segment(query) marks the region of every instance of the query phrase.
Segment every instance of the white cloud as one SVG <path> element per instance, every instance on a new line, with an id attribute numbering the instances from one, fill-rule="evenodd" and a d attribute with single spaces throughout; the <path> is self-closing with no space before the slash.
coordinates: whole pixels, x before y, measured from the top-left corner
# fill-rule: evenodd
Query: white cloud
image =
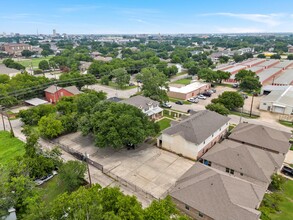
<path id="1" fill-rule="evenodd" d="M 214 13 L 202 14 L 202 16 L 222 16 L 238 18 L 240 19 L 252 21 L 265 24 L 269 26 L 277 26 L 281 24 L 282 23 L 280 19 L 286 17 L 286 15 L 284 14 L 254 14 L 236 13 L 226 13 L 223 12 L 219 13 Z"/>

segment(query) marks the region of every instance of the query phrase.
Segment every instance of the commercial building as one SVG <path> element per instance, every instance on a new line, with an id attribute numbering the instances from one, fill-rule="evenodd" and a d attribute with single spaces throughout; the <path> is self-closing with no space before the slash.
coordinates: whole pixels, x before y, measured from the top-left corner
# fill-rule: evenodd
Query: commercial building
<path id="1" fill-rule="evenodd" d="M 32 46 L 28 44 L 23 44 L 11 43 L 9 44 L 4 44 L 2 49 L 6 52 L 11 55 L 18 56 L 20 56 L 22 51 L 25 50 L 30 50 L 30 51 L 32 50 Z"/>
<path id="2" fill-rule="evenodd" d="M 167 92 L 168 96 L 172 98 L 183 99 L 185 100 L 198 95 L 198 94 L 210 89 L 210 84 L 206 83 L 196 82 L 194 82 L 190 84 L 185 86 L 177 87 L 171 84 L 169 87 L 169 91 Z"/>
<path id="3" fill-rule="evenodd" d="M 289 86 L 284 90 L 277 90 L 273 91 L 269 94 L 263 98 L 261 99 L 259 109 L 276 113 L 284 114 L 288 114 L 289 115 L 293 114 L 293 86 Z"/>
<path id="4" fill-rule="evenodd" d="M 157 140 L 157 145 L 162 148 L 191 159 L 198 159 L 211 148 L 220 140 L 224 138 L 228 130 L 229 122 L 230 118 L 211 111 L 205 110 L 204 111 L 194 112 L 191 116 L 179 122 L 174 122 L 171 127 L 163 131 L 161 135 Z"/>
<path id="5" fill-rule="evenodd" d="M 293 85 L 293 69 L 289 68 L 291 69 L 286 69 L 280 76 L 276 78 L 272 84 L 275 85 Z"/>

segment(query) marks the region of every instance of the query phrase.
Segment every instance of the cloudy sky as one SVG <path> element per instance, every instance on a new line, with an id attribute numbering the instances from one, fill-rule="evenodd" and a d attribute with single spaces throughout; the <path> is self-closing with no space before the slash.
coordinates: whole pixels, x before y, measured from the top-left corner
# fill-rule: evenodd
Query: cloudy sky
<path id="1" fill-rule="evenodd" d="M 46 34 L 52 33 L 52 29 L 56 29 L 58 33 L 77 34 L 112 34 L 127 33 L 131 34 L 136 33 L 237 33 L 260 32 L 293 32 L 293 0 L 247 0 L 243 1 L 221 0 L 206 1 L 200 0 L 82 0 L 52 0 L 48 1 L 34 0 L 14 0 L 1 2 L 0 13 L 0 33 L 4 32 L 8 33 L 15 32 L 23 34 L 30 33 L 34 34 L 37 32 Z"/>

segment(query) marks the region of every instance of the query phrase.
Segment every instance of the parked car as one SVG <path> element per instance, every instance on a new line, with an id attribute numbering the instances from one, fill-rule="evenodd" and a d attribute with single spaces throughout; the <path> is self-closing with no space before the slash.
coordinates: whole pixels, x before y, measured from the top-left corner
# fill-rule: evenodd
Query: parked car
<path id="1" fill-rule="evenodd" d="M 129 82 L 129 86 L 135 86 L 135 84 L 131 82 L 130 84 Z"/>
<path id="2" fill-rule="evenodd" d="M 201 94 L 202 95 L 198 95 L 197 98 L 199 99 L 206 100 L 206 96 L 205 96 Z"/>
<path id="3" fill-rule="evenodd" d="M 179 100 L 175 102 L 175 104 L 182 105 L 184 104 L 183 101 L 179 101 Z"/>
<path id="4" fill-rule="evenodd" d="M 239 86 L 239 84 L 237 83 L 235 83 L 231 86 L 234 88 L 238 88 Z"/>
<path id="5" fill-rule="evenodd" d="M 216 93 L 216 89 L 212 89 L 208 90 L 208 92 L 215 93 Z"/>
<path id="6" fill-rule="evenodd" d="M 194 103 L 198 103 L 199 102 L 198 98 L 194 97 L 190 98 L 186 101 L 188 101 Z"/>
<path id="7" fill-rule="evenodd" d="M 212 94 L 209 92 L 205 92 L 201 94 L 205 96 L 207 97 L 211 97 Z"/>
<path id="8" fill-rule="evenodd" d="M 292 168 L 288 166 L 283 166 L 282 170 L 280 171 L 286 175 L 293 177 L 293 168 Z"/>
<path id="9" fill-rule="evenodd" d="M 166 102 L 167 103 L 162 103 L 161 106 L 165 108 L 171 108 L 173 106 L 171 104 Z"/>

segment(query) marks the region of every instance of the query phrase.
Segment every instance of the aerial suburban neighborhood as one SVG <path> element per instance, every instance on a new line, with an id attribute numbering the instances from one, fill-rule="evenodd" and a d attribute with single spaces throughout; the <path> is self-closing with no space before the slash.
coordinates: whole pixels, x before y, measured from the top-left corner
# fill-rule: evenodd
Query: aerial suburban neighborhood
<path id="1" fill-rule="evenodd" d="M 293 44 L 292 15 L 284 9 L 293 8 L 293 3 L 280 3 L 275 8 L 267 2 L 267 9 L 263 10 L 264 5 L 249 0 L 248 4 L 258 4 L 259 12 L 246 7 L 239 8 L 239 3 L 226 1 L 198 6 L 195 2 L 161 1 L 135 2 L 127 0 L 106 2 L 72 1 L 43 3 L 32 0 L 25 3 L 17 0 L 12 3 L 18 5 L 14 12 L 8 3 L 1 3 L 0 36 L 0 220 L 98 219 L 105 220 L 165 220 L 169 219 L 184 220 L 194 219 L 201 220 L 293 220 Z"/>

